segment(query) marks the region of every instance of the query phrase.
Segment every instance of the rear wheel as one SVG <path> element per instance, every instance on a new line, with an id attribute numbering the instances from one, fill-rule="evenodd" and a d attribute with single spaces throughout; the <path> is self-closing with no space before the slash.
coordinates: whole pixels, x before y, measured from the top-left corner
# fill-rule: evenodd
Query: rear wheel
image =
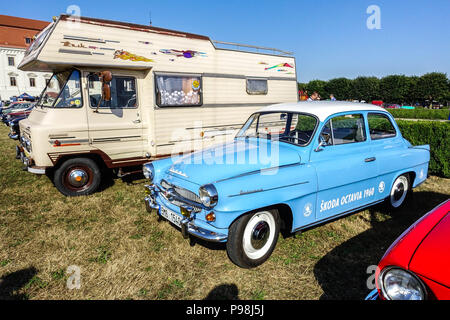
<path id="1" fill-rule="evenodd" d="M 397 209 L 401 207 L 405 202 L 411 189 L 410 186 L 409 176 L 407 175 L 401 175 L 395 180 L 391 189 L 390 194 L 387 200 L 389 205 L 392 209 Z"/>
<path id="2" fill-rule="evenodd" d="M 74 159 L 70 159 L 64 162 L 54 173 L 54 183 L 57 189 L 63 194 L 67 196 L 76 196 L 89 195 L 95 192 L 99 187 L 101 179 L 101 173 L 99 167 L 93 160 L 86 158 L 76 158 Z"/>
<path id="3" fill-rule="evenodd" d="M 277 210 L 271 210 L 269 211 L 261 211 L 243 216 L 235 221 L 231 226 L 229 230 L 229 235 L 227 245 L 227 252 L 231 260 L 237 265 L 244 268 L 253 268 L 258 266 L 265 262 L 271 255 L 276 245 L 278 239 L 280 228 L 280 218 Z"/>

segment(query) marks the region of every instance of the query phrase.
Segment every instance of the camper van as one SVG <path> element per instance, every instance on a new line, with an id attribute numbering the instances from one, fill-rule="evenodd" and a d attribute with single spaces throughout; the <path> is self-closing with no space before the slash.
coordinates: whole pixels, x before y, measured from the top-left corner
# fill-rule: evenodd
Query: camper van
<path id="1" fill-rule="evenodd" d="M 297 101 L 296 63 L 291 53 L 275 49 L 213 41 L 209 37 L 154 27 L 97 19 L 62 15 L 39 34 L 28 50 L 19 68 L 25 71 L 40 71 L 52 74 L 35 108 L 27 119 L 20 122 L 20 143 L 16 151 L 30 173 L 47 174 L 53 178 L 56 188 L 66 196 L 91 195 L 99 186 L 103 172 L 113 170 L 120 176 L 126 175 L 147 162 L 177 154 L 198 150 L 211 145 L 225 142 L 232 137 L 250 115 L 262 107 L 272 104 Z"/>

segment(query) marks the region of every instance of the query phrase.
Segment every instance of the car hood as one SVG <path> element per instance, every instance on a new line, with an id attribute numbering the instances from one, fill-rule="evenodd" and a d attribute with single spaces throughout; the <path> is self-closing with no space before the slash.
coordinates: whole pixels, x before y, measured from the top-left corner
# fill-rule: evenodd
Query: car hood
<path id="1" fill-rule="evenodd" d="M 239 176 L 249 173 L 272 168 L 299 163 L 300 159 L 299 151 L 304 148 L 281 142 L 252 138 L 248 139 L 236 139 L 232 142 L 189 154 L 183 157 L 173 164 L 165 173 L 182 179 L 187 180 L 201 186 L 210 183 Z"/>
<path id="2" fill-rule="evenodd" d="M 434 227 L 422 242 L 416 251 L 410 263 L 410 270 L 425 277 L 450 288 L 450 237 L 450 215 L 448 212 L 445 217 Z"/>

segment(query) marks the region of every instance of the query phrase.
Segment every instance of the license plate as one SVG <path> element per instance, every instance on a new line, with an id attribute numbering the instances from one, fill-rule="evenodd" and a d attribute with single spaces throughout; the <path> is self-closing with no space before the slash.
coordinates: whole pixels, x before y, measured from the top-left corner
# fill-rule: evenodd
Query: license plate
<path id="1" fill-rule="evenodd" d="M 164 207 L 165 206 L 161 206 L 160 209 L 160 215 L 168 220 L 168 221 L 181 228 L 181 222 L 183 218 L 174 212 L 169 209 Z"/>

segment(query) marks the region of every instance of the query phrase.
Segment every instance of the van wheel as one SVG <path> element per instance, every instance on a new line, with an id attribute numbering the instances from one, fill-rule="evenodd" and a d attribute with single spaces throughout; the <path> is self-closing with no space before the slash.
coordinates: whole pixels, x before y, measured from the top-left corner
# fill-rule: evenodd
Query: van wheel
<path id="1" fill-rule="evenodd" d="M 388 204 L 391 209 L 397 209 L 401 207 L 405 202 L 410 192 L 410 185 L 409 176 L 407 175 L 400 175 L 394 182 L 387 200 Z"/>
<path id="2" fill-rule="evenodd" d="M 230 259 L 237 265 L 243 268 L 253 268 L 258 266 L 265 262 L 271 255 L 276 245 L 280 230 L 280 218 L 277 210 L 272 210 L 268 211 L 262 211 L 245 215 L 236 220 L 230 227 L 227 245 L 227 252 Z"/>
<path id="3" fill-rule="evenodd" d="M 93 160 L 86 158 L 74 158 L 66 161 L 54 172 L 54 183 L 57 189 L 63 194 L 67 196 L 76 196 L 89 195 L 95 192 L 100 185 L 101 177 L 101 173 L 99 167 Z"/>

